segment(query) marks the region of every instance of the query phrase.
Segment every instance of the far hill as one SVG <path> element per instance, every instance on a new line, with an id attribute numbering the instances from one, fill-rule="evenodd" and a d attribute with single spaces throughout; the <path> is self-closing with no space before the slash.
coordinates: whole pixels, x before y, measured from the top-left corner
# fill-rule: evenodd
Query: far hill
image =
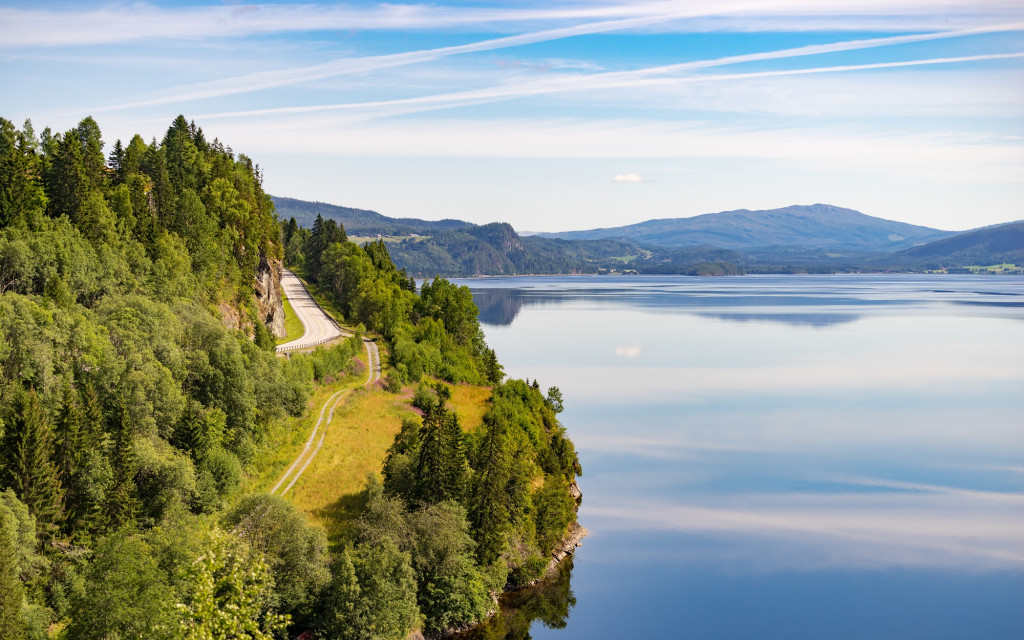
<path id="1" fill-rule="evenodd" d="M 508 223 L 493 223 L 482 225 L 456 220 L 431 221 L 412 218 L 389 218 L 377 212 L 272 195 L 279 220 L 285 221 L 293 217 L 300 226 L 310 229 L 317 215 L 340 222 L 349 236 L 426 236 L 415 238 L 388 238 L 388 250 L 396 265 L 412 275 L 422 277 L 443 276 L 508 275 L 572 273 L 595 273 L 602 269 L 620 269 L 651 254 L 630 241 L 606 240 L 561 240 L 534 236 L 520 237 Z"/>
<path id="2" fill-rule="evenodd" d="M 311 228 L 318 214 L 325 219 L 329 218 L 342 223 L 348 234 L 356 236 L 397 235 L 417 234 L 422 235 L 431 235 L 437 232 L 477 226 L 472 223 L 450 219 L 433 221 L 411 218 L 391 218 L 373 211 L 278 196 L 271 196 L 279 219 L 286 221 L 294 216 L 299 226 Z"/>
<path id="3" fill-rule="evenodd" d="M 751 211 L 746 209 L 706 214 L 688 218 L 657 219 L 620 227 L 540 234 L 545 237 L 577 240 L 610 238 L 629 239 L 642 244 L 669 247 L 708 245 L 728 249 L 747 249 L 759 247 L 796 247 L 871 252 L 890 252 L 950 236 L 950 232 L 869 216 L 854 210 L 823 204 L 791 206 L 779 209 Z"/>
<path id="4" fill-rule="evenodd" d="M 520 237 L 508 223 L 491 223 L 483 225 L 434 233 L 430 238 L 387 243 L 393 262 L 413 275 L 427 277 L 435 275 L 458 276 L 594 273 L 602 269 L 617 269 L 651 254 L 631 242 L 614 240 L 566 240 L 542 238 L 534 236 Z"/>
<path id="5" fill-rule="evenodd" d="M 618 228 L 521 236 L 508 223 L 475 224 L 457 220 L 430 221 L 412 218 L 390 218 L 373 211 L 273 196 L 279 220 L 295 217 L 300 226 L 310 228 L 317 215 L 340 222 L 351 237 L 384 235 L 387 248 L 396 265 L 416 277 L 637 272 L 641 273 L 713 275 L 743 273 L 840 272 L 891 270 L 928 270 L 1008 263 L 1024 264 L 1024 221 L 958 233 L 871 217 L 853 210 L 820 204 L 762 211 L 731 211 L 688 218 L 656 220 Z"/>
<path id="6" fill-rule="evenodd" d="M 958 267 L 1007 263 L 1020 265 L 1024 263 L 1024 221 L 1015 222 L 968 231 L 923 245 L 904 250 L 876 260 L 879 263 L 887 263 L 901 266 L 930 264 L 931 266 Z"/>

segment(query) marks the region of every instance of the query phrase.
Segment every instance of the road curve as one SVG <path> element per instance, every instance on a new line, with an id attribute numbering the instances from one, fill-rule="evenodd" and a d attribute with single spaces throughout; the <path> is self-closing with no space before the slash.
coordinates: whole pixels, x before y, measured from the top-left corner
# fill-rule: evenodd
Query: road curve
<path id="1" fill-rule="evenodd" d="M 283 270 L 282 277 L 282 287 L 296 315 L 303 324 L 305 332 L 301 337 L 279 345 L 275 348 L 278 352 L 295 350 L 310 347 L 327 342 L 337 337 L 344 335 L 335 321 L 328 316 L 314 301 L 299 278 L 289 270 Z"/>

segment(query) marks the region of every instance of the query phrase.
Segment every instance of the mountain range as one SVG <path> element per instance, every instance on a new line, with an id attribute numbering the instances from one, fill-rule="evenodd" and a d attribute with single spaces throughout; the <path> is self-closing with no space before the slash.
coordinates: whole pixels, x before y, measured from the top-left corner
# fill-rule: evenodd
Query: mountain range
<path id="1" fill-rule="evenodd" d="M 950 236 L 952 232 L 873 217 L 854 210 L 823 204 L 805 206 L 796 205 L 778 209 L 753 211 L 745 209 L 700 215 L 687 218 L 655 219 L 627 226 L 556 233 L 540 233 L 543 237 L 578 240 L 627 238 L 642 244 L 670 247 L 709 245 L 727 249 L 744 249 L 773 246 L 784 246 L 863 251 L 895 251 Z"/>
<path id="2" fill-rule="evenodd" d="M 283 220 L 294 217 L 299 225 L 309 228 L 318 214 L 341 223 L 350 235 L 367 237 L 382 236 L 395 263 L 415 276 L 427 277 L 438 274 L 448 276 L 621 272 L 715 275 L 745 273 L 960 269 L 971 265 L 1024 264 L 1024 221 L 957 233 L 884 219 L 828 204 L 796 205 L 769 211 L 736 210 L 684 218 L 652 220 L 620 227 L 528 235 L 520 235 L 507 223 L 476 224 L 452 219 L 430 221 L 412 218 L 391 218 L 372 211 L 274 196 L 278 217 Z"/>

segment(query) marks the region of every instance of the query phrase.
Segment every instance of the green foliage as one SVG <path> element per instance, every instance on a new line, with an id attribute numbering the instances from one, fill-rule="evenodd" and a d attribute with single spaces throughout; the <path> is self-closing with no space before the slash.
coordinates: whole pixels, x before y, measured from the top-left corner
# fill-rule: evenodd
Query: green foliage
<path id="1" fill-rule="evenodd" d="M 107 536 L 97 547 L 83 579 L 74 585 L 71 593 L 69 624 L 66 631 L 68 640 L 98 640 L 110 638 L 168 638 L 177 621 L 173 607 L 175 593 L 168 583 L 168 577 L 160 568 L 149 544 L 141 536 L 124 531 Z"/>
<path id="2" fill-rule="evenodd" d="M 63 494 L 54 460 L 53 442 L 48 419 L 35 390 L 17 393 L 3 442 L 4 462 L 4 484 L 14 489 L 20 500 L 26 504 L 35 517 L 40 535 L 50 537 L 60 523 L 63 513 Z"/>
<path id="3" fill-rule="evenodd" d="M 564 490 L 578 468 L 574 451 L 554 417 L 561 398 L 506 382 L 494 352 L 485 346 L 470 290 L 436 277 L 417 297 L 415 281 L 395 266 L 383 241 L 357 246 L 333 220 L 319 220 L 312 231 L 277 222 L 258 167 L 178 116 L 161 139 L 115 141 L 105 167 L 101 129 L 91 117 L 64 133 L 36 135 L 27 121 L 22 131 L 0 118 L 0 595 L 0 636 L 45 637 L 51 621 L 63 624 L 65 638 L 269 638 L 320 622 L 325 637 L 402 638 L 416 625 L 433 632 L 482 619 L 493 605 L 492 592 L 532 574 L 568 521 Z M 324 534 L 281 497 L 236 495 L 246 468 L 280 417 L 302 415 L 315 385 L 329 383 L 353 372 L 353 358 L 365 349 L 359 337 L 287 359 L 276 358 L 273 339 L 257 317 L 252 278 L 258 265 L 284 255 L 352 322 L 383 335 L 391 359 L 390 388 L 430 378 L 497 385 L 485 428 L 464 435 L 444 385 L 420 388 L 415 399 L 423 418 L 406 420 L 385 461 L 384 485 L 370 483 L 357 544 L 336 556 L 331 577 Z"/>
<path id="4" fill-rule="evenodd" d="M 24 592 L 20 575 L 21 569 L 17 521 L 14 515 L 4 502 L 0 500 L 0 638 L 19 638 L 24 630 L 21 614 Z"/>
<path id="5" fill-rule="evenodd" d="M 322 528 L 310 525 L 306 517 L 290 502 L 278 496 L 266 495 L 253 495 L 242 500 L 225 518 L 225 525 L 265 556 L 275 582 L 275 590 L 270 601 L 276 609 L 290 614 L 294 620 L 309 622 L 313 616 L 315 604 L 329 580 L 326 536 Z"/>
<path id="6" fill-rule="evenodd" d="M 482 619 L 491 608 L 492 602 L 480 571 L 475 563 L 474 552 L 475 544 L 470 534 L 465 508 L 455 502 L 448 501 L 425 505 L 415 511 L 409 511 L 402 500 L 385 494 L 376 480 L 372 478 L 367 488 L 367 507 L 358 524 L 358 539 L 362 545 L 379 545 L 386 541 L 409 554 L 416 578 L 418 606 L 425 617 L 427 631 L 437 631 Z"/>
<path id="7" fill-rule="evenodd" d="M 275 613 L 271 608 L 274 581 L 270 568 L 261 555 L 238 538 L 215 528 L 205 550 L 189 567 L 185 582 L 188 586 L 185 601 L 178 606 L 181 616 L 180 628 L 173 637 L 183 640 L 272 640 L 276 634 L 284 632 L 288 623 L 288 616 Z"/>
<path id="8" fill-rule="evenodd" d="M 352 549 L 346 546 L 335 561 L 331 585 L 326 599 L 320 628 L 322 637 L 340 640 L 402 640 L 419 621 L 419 612 L 416 600 L 416 582 L 408 553 L 403 552 L 389 539 L 383 539 L 378 543 Z"/>

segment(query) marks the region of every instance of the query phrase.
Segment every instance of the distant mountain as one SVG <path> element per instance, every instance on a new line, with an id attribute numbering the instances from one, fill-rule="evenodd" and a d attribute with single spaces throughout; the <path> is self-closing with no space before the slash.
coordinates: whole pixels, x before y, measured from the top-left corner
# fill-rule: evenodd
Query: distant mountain
<path id="1" fill-rule="evenodd" d="M 388 249 L 396 265 L 419 277 L 445 276 L 504 275 L 573 273 L 595 273 L 602 269 L 616 269 L 651 254 L 630 241 L 604 240 L 560 240 L 534 236 L 522 237 L 508 223 L 493 223 L 482 225 L 456 220 L 429 221 L 411 218 L 389 218 L 377 212 L 272 195 L 279 220 L 286 220 L 293 216 L 301 227 L 311 228 L 317 214 L 340 222 L 350 236 L 403 236 L 414 234 L 427 237 L 387 243 Z"/>
<path id="2" fill-rule="evenodd" d="M 429 235 L 441 231 L 476 227 L 473 223 L 449 219 L 433 221 L 411 218 L 391 218 L 373 211 L 278 196 L 271 196 L 279 219 L 286 221 L 294 216 L 300 227 L 311 228 L 318 214 L 342 223 L 348 234 L 358 236 L 393 235 L 405 235 L 412 234 Z"/>
<path id="3" fill-rule="evenodd" d="M 893 264 L 900 266 L 932 266 L 957 267 L 1001 264 L 1005 263 L 1024 264 L 1024 220 L 1010 223 L 982 228 L 965 232 L 946 238 L 877 258 L 872 262 Z"/>
<path id="4" fill-rule="evenodd" d="M 612 240 L 594 240 L 574 241 L 534 237 L 520 237 L 508 223 L 491 223 L 484 225 L 434 233 L 430 238 L 389 243 L 388 249 L 394 263 L 414 275 L 428 277 L 435 275 L 456 276 L 579 273 L 595 273 L 602 269 L 622 268 L 624 263 L 637 261 L 650 254 L 631 242 Z"/>
<path id="5" fill-rule="evenodd" d="M 507 223 L 475 224 L 457 220 L 430 221 L 410 218 L 390 218 L 372 211 L 274 196 L 278 219 L 294 217 L 300 225 L 309 228 L 318 214 L 342 223 L 350 236 L 407 236 L 413 233 L 424 237 L 388 240 L 387 247 L 395 264 L 417 277 L 593 273 L 632 270 L 640 273 L 704 275 L 807 272 L 823 273 L 892 270 L 918 270 L 1009 263 L 1024 264 L 1024 221 L 957 233 L 875 218 L 852 210 L 820 204 L 763 211 L 731 211 L 687 218 L 654 220 L 624 227 L 523 236 Z"/>
<path id="6" fill-rule="evenodd" d="M 620 227 L 540 234 L 544 237 L 566 239 L 596 239 L 609 238 L 630 239 L 641 244 L 665 247 L 681 247 L 707 245 L 728 249 L 748 249 L 760 247 L 799 247 L 851 251 L 890 252 L 950 236 L 950 232 L 873 217 L 856 211 L 824 204 L 798 205 L 778 209 L 753 211 L 740 210 L 706 214 L 688 218 L 657 219 Z"/>

